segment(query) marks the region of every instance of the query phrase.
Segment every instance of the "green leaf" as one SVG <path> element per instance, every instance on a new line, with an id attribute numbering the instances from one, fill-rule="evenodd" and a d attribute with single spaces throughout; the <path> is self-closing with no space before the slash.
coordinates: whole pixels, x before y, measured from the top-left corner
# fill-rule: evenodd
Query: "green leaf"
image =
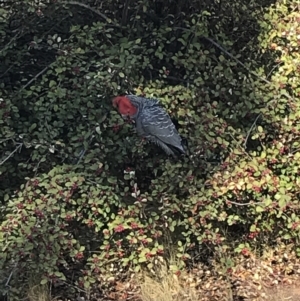
<path id="1" fill-rule="evenodd" d="M 40 282 L 41 285 L 44 285 L 48 283 L 48 280 L 45 278 L 43 278 Z"/>
<path id="2" fill-rule="evenodd" d="M 256 206 L 256 212 L 260 213 L 264 211 L 264 210 L 265 209 L 260 206 Z"/>
<path id="3" fill-rule="evenodd" d="M 266 153 L 267 152 L 263 151 L 261 153 L 261 158 L 266 158 Z"/>
<path id="4" fill-rule="evenodd" d="M 140 257 L 138 260 L 139 263 L 142 263 L 147 261 L 146 257 Z"/>
<path id="5" fill-rule="evenodd" d="M 116 179 L 114 178 L 110 178 L 110 177 L 107 179 L 109 183 L 114 184 L 116 184 Z"/>
<path id="6" fill-rule="evenodd" d="M 50 80 L 49 85 L 50 88 L 56 85 L 56 82 L 54 80 Z"/>
<path id="7" fill-rule="evenodd" d="M 260 134 L 261 132 L 262 134 L 263 130 L 262 126 L 258 126 L 257 129 Z"/>
<path id="8" fill-rule="evenodd" d="M 286 206 L 286 201 L 284 197 L 281 197 L 281 198 L 278 203 L 279 207 L 282 208 Z"/>

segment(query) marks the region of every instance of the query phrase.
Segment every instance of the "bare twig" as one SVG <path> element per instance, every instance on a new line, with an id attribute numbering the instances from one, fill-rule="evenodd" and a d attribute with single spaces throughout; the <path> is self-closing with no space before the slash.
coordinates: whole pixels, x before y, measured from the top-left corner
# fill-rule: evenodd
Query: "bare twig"
<path id="1" fill-rule="evenodd" d="M 12 276 L 15 271 L 18 264 L 18 262 L 16 262 L 7 280 L 5 284 L 6 287 L 8 287 Z"/>
<path id="2" fill-rule="evenodd" d="M 293 154 L 299 151 L 300 151 L 300 148 L 299 148 L 295 149 L 295 150 L 290 153 Z"/>
<path id="3" fill-rule="evenodd" d="M 231 58 L 241 66 L 246 69 L 249 73 L 253 75 L 257 78 L 266 83 L 271 84 L 273 83 L 267 79 L 263 77 L 262 77 L 253 71 L 252 71 L 243 63 L 235 57 L 224 48 L 212 39 L 204 36 L 199 37 L 205 39 L 211 43 L 227 55 Z M 186 28 L 180 27 L 174 27 L 174 29 L 179 29 L 184 31 L 188 31 L 192 33 L 194 33 L 194 31 Z M 283 91 L 280 94 L 285 96 L 289 99 L 294 99 L 292 96 L 287 93 Z M 269 106 L 274 103 L 271 101 L 266 105 Z"/>
<path id="4" fill-rule="evenodd" d="M 4 77 L 4 75 L 6 75 L 14 66 L 14 64 L 11 65 L 11 66 L 7 68 L 5 72 L 0 75 L 0 78 Z"/>
<path id="5" fill-rule="evenodd" d="M 38 169 L 42 160 L 40 159 L 36 166 L 35 166 L 33 170 L 35 170 L 34 178 L 35 177 L 37 176 Z"/>
<path id="6" fill-rule="evenodd" d="M 268 79 L 274 70 L 275 69 L 281 64 L 283 63 L 281 62 L 280 62 L 274 66 L 268 74 L 267 77 Z"/>
<path id="7" fill-rule="evenodd" d="M 64 1 L 60 3 L 67 4 L 68 4 L 80 6 L 92 11 L 93 12 L 100 16 L 104 19 L 109 23 L 111 22 L 110 18 L 109 18 L 104 14 L 93 8 L 86 4 L 75 1 Z M 118 24 L 114 24 L 114 26 L 120 27 L 120 25 Z"/>
<path id="8" fill-rule="evenodd" d="M 268 84 L 272 84 L 272 82 L 260 76 L 256 73 L 253 71 L 252 71 L 244 64 L 239 60 L 236 58 L 221 46 L 217 43 L 211 39 L 206 37 L 202 37 L 212 43 L 214 45 L 229 56 L 231 58 L 235 61 L 240 65 L 245 68 L 248 72 L 256 77 L 262 81 Z M 285 96 L 289 99 L 290 99 L 294 100 L 293 96 L 289 95 L 287 92 L 281 91 L 281 95 Z M 274 104 L 272 103 L 277 99 L 274 99 L 268 103 L 267 106 L 267 107 Z"/>
<path id="9" fill-rule="evenodd" d="M 79 158 L 76 164 L 77 165 L 78 165 L 84 156 L 87 150 L 88 149 L 83 148 L 80 153 L 79 156 Z M 88 143 L 88 146 L 92 141 L 94 137 L 92 132 L 92 135 Z"/>
<path id="10" fill-rule="evenodd" d="M 24 143 L 18 143 L 18 145 L 15 149 L 15 150 L 10 153 L 5 159 L 0 162 L 0 166 L 4 164 L 9 158 L 13 156 L 13 154 L 22 148 L 23 144 Z"/>
<path id="11" fill-rule="evenodd" d="M 126 26 L 127 24 L 128 11 L 129 5 L 131 0 L 126 0 L 126 2 L 125 2 L 122 14 L 122 18 L 121 22 L 122 26 Z"/>
<path id="12" fill-rule="evenodd" d="M 79 164 L 81 160 L 84 156 L 86 152 L 86 149 L 82 149 L 78 157 L 79 157 L 77 163 L 76 162 L 77 166 Z"/>
<path id="13" fill-rule="evenodd" d="M 250 73 L 261 80 L 266 83 L 270 84 L 272 83 L 268 80 L 260 76 L 254 72 L 249 69 L 248 68 L 247 66 L 235 57 L 221 46 L 213 40 L 209 38 L 205 37 L 202 37 L 212 43 L 214 45 L 226 54 L 236 62 L 244 68 Z"/>
<path id="14" fill-rule="evenodd" d="M 89 182 L 94 185 L 98 186 L 99 184 L 96 182 L 89 179 L 87 179 L 87 182 Z"/>
<path id="15" fill-rule="evenodd" d="M 29 81 L 21 88 L 19 92 L 26 88 L 35 80 L 40 76 L 47 71 L 50 66 L 49 65 L 47 66 L 41 71 L 37 74 Z"/>
<path id="16" fill-rule="evenodd" d="M 250 130 L 249 130 L 244 143 L 244 149 L 246 149 L 247 142 L 252 131 L 258 120 L 261 115 L 261 112 L 256 118 L 251 127 Z"/>
<path id="17" fill-rule="evenodd" d="M 256 202 L 252 203 L 254 202 L 250 203 L 251 202 L 247 203 L 239 203 L 232 201 L 226 201 L 228 202 L 235 205 L 241 206 L 256 205 L 260 205 L 265 203 L 261 202 Z"/>
<path id="18" fill-rule="evenodd" d="M 243 147 L 241 145 L 231 133 L 229 133 L 230 137 L 234 140 L 244 153 L 250 158 L 252 157 L 245 151 L 245 147 L 243 150 Z"/>
<path id="19" fill-rule="evenodd" d="M 18 33 L 7 43 L 9 44 L 7 44 L 1 49 L 0 50 L 0 54 L 16 40 L 20 37 L 19 36 L 20 32 L 16 32 Z"/>

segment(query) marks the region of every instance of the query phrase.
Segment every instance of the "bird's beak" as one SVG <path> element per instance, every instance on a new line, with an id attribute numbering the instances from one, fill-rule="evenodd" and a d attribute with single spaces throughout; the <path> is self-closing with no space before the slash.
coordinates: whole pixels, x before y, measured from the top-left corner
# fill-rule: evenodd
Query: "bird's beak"
<path id="1" fill-rule="evenodd" d="M 134 120 L 129 117 L 131 116 L 121 114 L 121 115 L 123 119 L 126 123 L 135 123 L 135 121 Z"/>

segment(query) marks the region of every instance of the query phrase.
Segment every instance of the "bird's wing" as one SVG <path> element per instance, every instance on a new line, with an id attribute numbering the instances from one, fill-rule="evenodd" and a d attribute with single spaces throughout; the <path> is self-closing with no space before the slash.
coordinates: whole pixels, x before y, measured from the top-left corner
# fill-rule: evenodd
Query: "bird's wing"
<path id="1" fill-rule="evenodd" d="M 161 145 L 166 143 L 168 147 L 169 146 L 174 147 L 183 152 L 185 152 L 181 144 L 181 138 L 178 133 L 168 114 L 164 109 L 159 106 L 151 106 L 144 109 L 140 117 L 141 119 L 141 124 L 146 137 L 152 141 L 158 144 L 167 152 L 169 152 L 165 149 L 166 145 Z M 173 152 L 170 148 L 169 153 Z"/>

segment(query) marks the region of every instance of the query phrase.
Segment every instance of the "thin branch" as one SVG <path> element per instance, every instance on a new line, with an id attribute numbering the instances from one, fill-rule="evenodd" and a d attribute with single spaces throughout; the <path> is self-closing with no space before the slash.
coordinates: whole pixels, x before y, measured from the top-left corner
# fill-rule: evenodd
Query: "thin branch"
<path id="1" fill-rule="evenodd" d="M 79 156 L 79 158 L 76 164 L 77 165 L 78 165 L 84 156 L 87 150 L 88 149 L 83 148 L 80 153 Z M 92 132 L 92 135 L 88 143 L 88 147 L 89 146 L 93 139 L 94 137 Z"/>
<path id="2" fill-rule="evenodd" d="M 86 4 L 75 1 L 64 1 L 60 3 L 67 4 L 68 4 L 80 6 L 92 11 L 93 12 L 100 16 L 104 19 L 109 23 L 111 22 L 109 18 L 104 14 Z M 118 24 L 114 24 L 115 26 L 120 27 L 120 25 Z"/>
<path id="3" fill-rule="evenodd" d="M 38 169 L 42 160 L 41 158 L 33 170 L 34 171 L 35 170 L 34 178 L 35 177 L 37 176 Z"/>
<path id="4" fill-rule="evenodd" d="M 100 184 L 96 182 L 88 179 L 87 178 L 87 182 L 89 182 L 94 185 L 98 186 Z"/>
<path id="5" fill-rule="evenodd" d="M 4 77 L 14 66 L 16 64 L 12 64 L 11 66 L 7 68 L 5 72 L 0 75 L 0 78 Z"/>
<path id="6" fill-rule="evenodd" d="M 68 18 L 70 16 L 66 16 L 68 17 L 62 18 L 58 23 L 54 23 L 56 24 L 54 25 L 46 32 L 42 35 L 42 39 L 43 38 L 48 35 L 51 31 L 53 29 L 56 27 Z M 0 75 L 0 79 L 1 78 L 13 68 L 17 63 L 13 63 L 4 73 Z M 7 47 L 9 45 L 8 43 Z M 24 88 L 25 87 L 21 88 L 24 89 Z"/>
<path id="7" fill-rule="evenodd" d="M 300 148 L 299 148 L 295 149 L 295 150 L 290 153 L 293 154 L 299 151 L 300 151 Z"/>
<path id="8" fill-rule="evenodd" d="M 76 165 L 78 165 L 84 156 L 86 152 L 86 149 L 82 149 L 78 157 L 79 157 L 77 162 Z"/>
<path id="9" fill-rule="evenodd" d="M 6 287 L 10 286 L 9 285 L 9 283 L 13 274 L 15 271 L 18 264 L 18 262 L 16 262 L 7 280 L 5 284 Z"/>
<path id="10" fill-rule="evenodd" d="M 247 142 L 252 131 L 258 120 L 261 115 L 261 112 L 256 118 L 251 127 L 250 130 L 249 130 L 244 143 L 244 149 L 246 149 Z"/>
<path id="11" fill-rule="evenodd" d="M 214 45 L 229 56 L 231 58 L 235 61 L 240 65 L 245 68 L 248 72 L 256 77 L 262 81 L 268 84 L 272 84 L 272 82 L 260 76 L 256 73 L 253 71 L 252 71 L 244 64 L 239 60 L 236 58 L 221 46 L 217 43 L 211 39 L 206 37 L 202 37 L 212 43 Z M 287 93 L 283 91 L 282 90 L 281 95 L 285 96 L 289 99 L 290 99 L 294 100 L 293 96 L 292 96 Z M 275 99 L 274 99 L 268 103 L 267 106 L 267 107 L 274 104 L 272 103 L 277 100 Z"/>
<path id="12" fill-rule="evenodd" d="M 50 66 L 49 64 L 48 66 L 47 66 L 41 71 L 37 74 L 29 81 L 19 90 L 19 92 L 26 88 L 35 80 L 40 76 L 47 71 Z"/>
<path id="13" fill-rule="evenodd" d="M 18 143 L 18 145 L 15 150 L 10 153 L 4 160 L 3 159 L 1 163 L 0 161 L 0 166 L 4 164 L 9 158 L 13 156 L 13 154 L 22 148 L 23 144 L 24 143 Z"/>
<path id="14" fill-rule="evenodd" d="M 131 0 L 126 0 L 126 2 L 125 2 L 122 14 L 122 18 L 121 22 L 122 26 L 126 26 L 127 24 L 128 10 Z"/>
<path id="15" fill-rule="evenodd" d="M 203 36 L 199 37 L 205 39 L 211 43 L 219 49 L 226 54 L 231 58 L 237 63 L 244 68 L 251 74 L 262 81 L 269 84 L 272 84 L 272 82 L 262 77 L 253 71 L 252 71 L 243 63 L 235 57 L 224 48 L 216 42 L 210 38 Z M 195 32 L 191 30 L 186 28 L 180 27 L 174 27 L 174 29 L 179 29 L 184 31 L 188 31 L 192 33 L 194 33 Z M 289 99 L 294 99 L 292 96 L 285 92 L 281 92 L 281 94 L 285 96 Z M 266 105 L 268 106 L 274 102 L 272 101 L 271 101 Z"/>
<path id="16" fill-rule="evenodd" d="M 283 63 L 281 62 L 280 62 L 274 66 L 271 70 L 267 76 L 267 78 L 269 78 L 273 71 L 281 64 Z"/>
<path id="17" fill-rule="evenodd" d="M 17 40 L 19 36 L 17 36 L 21 33 L 20 32 L 16 32 L 18 33 L 7 43 L 9 44 L 7 44 L 1 49 L 0 50 L 0 54 L 16 40 Z"/>
<path id="18" fill-rule="evenodd" d="M 226 201 L 228 202 L 235 205 L 241 206 L 256 205 L 260 205 L 265 203 L 262 202 L 256 202 L 252 203 L 254 202 L 244 203 L 239 203 L 232 201 Z"/>
<path id="19" fill-rule="evenodd" d="M 260 76 L 254 72 L 249 69 L 248 68 L 247 66 L 235 57 L 221 46 L 213 40 L 209 38 L 205 37 L 202 37 L 210 42 L 226 54 L 236 62 L 244 68 L 250 73 L 261 80 L 266 83 L 270 84 L 272 83 L 268 80 Z"/>
<path id="20" fill-rule="evenodd" d="M 230 136 L 237 144 L 242 150 L 243 151 L 244 151 L 246 155 L 250 158 L 252 157 L 245 151 L 245 147 L 243 150 L 243 147 L 241 145 L 231 133 L 229 133 Z"/>

